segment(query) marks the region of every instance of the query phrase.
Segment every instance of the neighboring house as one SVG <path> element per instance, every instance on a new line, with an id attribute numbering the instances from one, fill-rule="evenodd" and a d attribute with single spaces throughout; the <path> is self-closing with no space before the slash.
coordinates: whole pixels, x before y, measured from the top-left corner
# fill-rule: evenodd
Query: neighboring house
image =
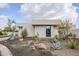
<path id="1" fill-rule="evenodd" d="M 56 35 L 58 35 L 58 25 L 60 24 L 60 20 L 59 19 L 57 20 L 58 19 L 51 20 L 47 20 L 49 19 L 45 20 L 47 19 L 43 20 L 32 20 L 32 23 L 19 23 L 16 25 L 20 28 L 18 29 L 23 29 L 23 28 L 27 29 L 28 35 L 28 37 L 36 36 L 37 35 L 42 38 L 48 37 L 52 37 L 51 38 L 55 36 Z"/>

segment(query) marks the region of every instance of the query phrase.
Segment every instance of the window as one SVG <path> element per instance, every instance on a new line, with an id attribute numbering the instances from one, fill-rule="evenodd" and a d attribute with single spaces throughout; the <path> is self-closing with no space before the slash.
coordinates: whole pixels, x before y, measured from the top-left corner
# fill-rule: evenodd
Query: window
<path id="1" fill-rule="evenodd" d="M 51 26 L 47 26 L 46 29 L 46 37 L 50 37 L 51 35 Z"/>

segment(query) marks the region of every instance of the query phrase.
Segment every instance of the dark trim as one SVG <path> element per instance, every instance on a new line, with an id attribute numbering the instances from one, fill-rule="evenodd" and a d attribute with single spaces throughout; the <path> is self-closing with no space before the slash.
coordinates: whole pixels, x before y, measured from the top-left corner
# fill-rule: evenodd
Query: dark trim
<path id="1" fill-rule="evenodd" d="M 31 25 L 35 27 L 36 26 L 50 26 L 57 27 L 59 25 Z"/>

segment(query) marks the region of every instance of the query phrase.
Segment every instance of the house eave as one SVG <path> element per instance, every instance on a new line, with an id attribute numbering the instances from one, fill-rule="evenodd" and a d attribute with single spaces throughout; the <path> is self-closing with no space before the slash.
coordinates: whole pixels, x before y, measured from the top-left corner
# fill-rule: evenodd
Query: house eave
<path id="1" fill-rule="evenodd" d="M 44 26 L 42 25 L 46 26 L 49 25 L 51 26 L 55 26 L 59 25 L 60 21 L 61 20 L 32 20 L 32 26 Z"/>

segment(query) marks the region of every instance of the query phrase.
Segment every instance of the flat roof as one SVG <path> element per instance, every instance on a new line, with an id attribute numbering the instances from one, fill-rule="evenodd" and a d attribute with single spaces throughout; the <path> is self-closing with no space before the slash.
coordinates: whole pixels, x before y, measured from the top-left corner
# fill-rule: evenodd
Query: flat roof
<path id="1" fill-rule="evenodd" d="M 59 20 L 55 19 L 51 20 L 47 19 L 48 20 L 44 19 L 46 20 L 32 20 L 32 25 L 59 25 L 60 24 L 60 20 L 58 19 Z"/>

